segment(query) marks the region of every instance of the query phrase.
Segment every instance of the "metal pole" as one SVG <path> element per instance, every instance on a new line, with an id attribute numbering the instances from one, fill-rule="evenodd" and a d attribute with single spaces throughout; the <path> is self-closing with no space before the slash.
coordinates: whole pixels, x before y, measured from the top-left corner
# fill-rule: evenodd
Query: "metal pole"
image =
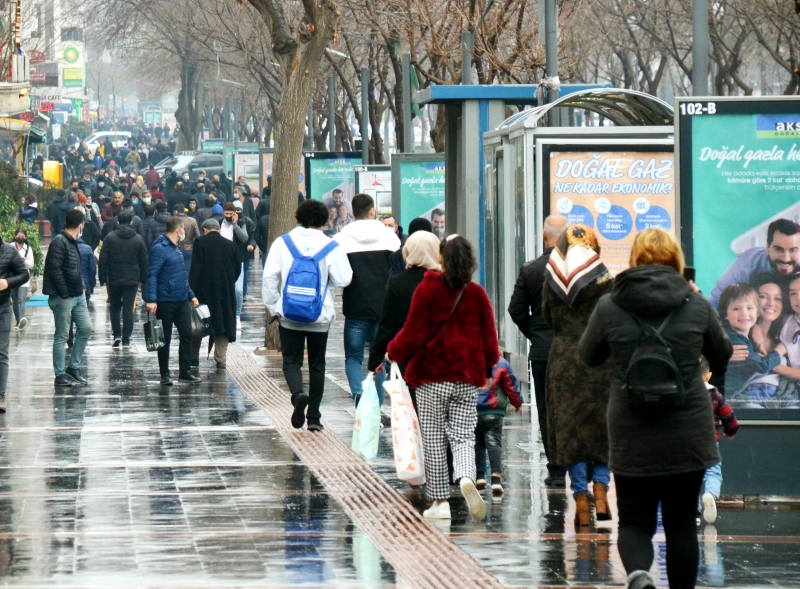
<path id="1" fill-rule="evenodd" d="M 708 10 L 708 0 L 693 0 L 693 36 L 692 53 L 693 57 L 692 76 L 692 94 L 695 96 L 708 96 L 708 73 L 709 39 Z"/>
<path id="2" fill-rule="evenodd" d="M 234 100 L 233 119 L 233 134 L 234 144 L 235 150 L 238 150 L 238 122 L 239 110 L 240 106 L 238 97 Z"/>
<path id="3" fill-rule="evenodd" d="M 403 123 L 403 153 L 412 153 L 415 151 L 414 146 L 414 139 L 412 123 L 411 102 L 410 71 L 411 73 L 410 54 L 404 53 L 402 56 L 402 72 L 403 78 L 402 82 L 403 94 L 403 103 L 402 107 Z"/>
<path id="4" fill-rule="evenodd" d="M 472 74 L 471 70 L 472 64 L 472 59 L 474 51 L 474 41 L 475 37 L 474 32 L 470 31 L 462 32 L 462 74 L 461 85 L 472 85 Z"/>
<path id="5" fill-rule="evenodd" d="M 213 125 L 213 100 L 210 96 L 208 99 L 208 117 L 207 124 L 209 133 L 208 137 L 210 139 L 214 138 Z"/>
<path id="6" fill-rule="evenodd" d="M 328 109 L 329 151 L 334 152 L 336 149 L 335 120 L 335 76 L 329 76 L 328 81 Z"/>
<path id="7" fill-rule="evenodd" d="M 310 100 L 308 109 L 307 120 L 307 151 L 314 151 L 314 145 L 313 122 L 313 110 L 312 105 Z"/>
<path id="8" fill-rule="evenodd" d="M 370 154 L 370 124 L 369 101 L 369 87 L 370 73 L 369 68 L 363 67 L 361 70 L 361 111 L 362 115 L 361 120 L 362 156 L 362 163 L 369 166 L 370 160 L 369 158 Z"/>
<path id="9" fill-rule="evenodd" d="M 558 18 L 556 0 L 544 0 L 545 4 L 545 36 L 546 58 L 546 76 L 549 78 L 554 78 L 558 76 Z M 546 103 L 552 103 L 558 99 L 559 94 L 557 89 L 549 89 L 547 92 Z M 558 126 L 558 117 L 556 112 L 551 111 L 549 114 L 549 124 L 552 126 Z"/>
<path id="10" fill-rule="evenodd" d="M 226 96 L 224 106 L 224 117 L 223 134 L 223 138 L 224 142 L 230 142 L 230 124 L 231 102 L 229 97 Z"/>

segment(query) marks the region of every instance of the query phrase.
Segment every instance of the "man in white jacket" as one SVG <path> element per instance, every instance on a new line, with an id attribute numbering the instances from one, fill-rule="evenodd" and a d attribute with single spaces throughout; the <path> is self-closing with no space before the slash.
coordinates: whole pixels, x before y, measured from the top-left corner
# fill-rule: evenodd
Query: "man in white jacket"
<path id="1" fill-rule="evenodd" d="M 358 194 L 353 197 L 352 204 L 355 221 L 344 227 L 334 238 L 344 249 L 353 270 L 353 280 L 343 293 L 345 368 L 352 395 L 357 405 L 364 377 L 362 367 L 365 345 L 374 341 L 382 311 L 389 274 L 389 256 L 400 247 L 400 241 L 395 232 L 376 219 L 374 200 L 368 194 Z M 386 372 L 380 372 L 376 384 L 380 403 L 383 402 L 384 391 L 382 384 Z"/>
<path id="2" fill-rule="evenodd" d="M 322 429 L 319 409 L 323 395 L 326 365 L 325 360 L 329 327 L 335 318 L 333 296 L 328 286 L 346 287 L 350 284 L 353 274 L 344 248 L 336 247 L 319 262 L 321 292 L 326 292 L 320 316 L 312 323 L 303 323 L 287 319 L 283 312 L 283 292 L 294 258 L 283 238 L 278 238 L 270 247 L 263 274 L 262 291 L 263 302 L 272 314 L 278 317 L 283 358 L 283 372 L 290 390 L 294 411 L 292 417 L 292 426 L 299 430 L 307 420 L 309 431 L 318 431 Z M 321 232 L 328 219 L 328 209 L 321 201 L 308 200 L 299 205 L 295 215 L 300 225 L 287 234 L 301 255 L 312 257 L 332 241 Z M 309 371 L 309 394 L 304 393 L 301 370 L 306 342 L 308 351 Z"/>

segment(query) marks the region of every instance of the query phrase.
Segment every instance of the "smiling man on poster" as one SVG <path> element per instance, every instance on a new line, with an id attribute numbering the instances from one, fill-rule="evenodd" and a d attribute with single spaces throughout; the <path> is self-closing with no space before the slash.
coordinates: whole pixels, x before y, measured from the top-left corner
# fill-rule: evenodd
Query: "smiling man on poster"
<path id="1" fill-rule="evenodd" d="M 750 282 L 751 278 L 761 274 L 773 274 L 786 277 L 790 276 L 800 271 L 800 224 L 787 219 L 778 219 L 769 224 L 767 235 L 767 246 L 751 248 L 738 255 L 725 272 L 718 280 L 711 293 L 710 299 L 713 306 L 717 308 L 722 291 L 729 285 L 744 282 Z"/>

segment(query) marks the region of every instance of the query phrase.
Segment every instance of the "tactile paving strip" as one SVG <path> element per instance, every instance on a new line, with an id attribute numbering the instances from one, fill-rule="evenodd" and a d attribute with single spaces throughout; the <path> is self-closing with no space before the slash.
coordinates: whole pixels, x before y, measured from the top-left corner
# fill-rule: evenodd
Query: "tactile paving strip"
<path id="1" fill-rule="evenodd" d="M 454 544 L 431 524 L 362 459 L 329 430 L 315 433 L 294 429 L 290 422 L 292 410 L 288 394 L 263 372 L 254 360 L 239 346 L 231 344 L 227 352 L 228 373 L 241 391 L 267 414 L 298 456 L 313 472 L 328 491 L 381 552 L 386 559 L 411 586 L 421 589 L 467 587 L 502 588 L 501 584 L 484 570 L 466 553 Z"/>

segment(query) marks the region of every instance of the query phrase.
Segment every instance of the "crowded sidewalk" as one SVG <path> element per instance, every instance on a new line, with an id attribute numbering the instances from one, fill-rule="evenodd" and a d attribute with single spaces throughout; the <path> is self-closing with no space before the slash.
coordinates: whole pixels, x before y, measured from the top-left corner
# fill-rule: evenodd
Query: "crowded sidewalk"
<path id="1" fill-rule="evenodd" d="M 213 360 L 201 356 L 201 384 L 160 387 L 156 356 L 145 351 L 139 315 L 130 350 L 113 350 L 103 288 L 96 290 L 90 314 L 95 328 L 83 361 L 89 386 L 54 390 L 51 369 L 52 315 L 47 307 L 28 307 L 29 327 L 12 332 L 8 413 L 0 417 L 0 464 L 4 482 L 0 495 L 0 581 L 9 586 L 215 587 L 220 586 L 331 586 L 354 587 L 409 586 L 620 586 L 626 579 L 616 548 L 616 518 L 593 526 L 588 533 L 574 533 L 574 503 L 565 489 L 547 489 L 544 453 L 528 402 L 520 414 L 507 414 L 504 445 L 505 494 L 500 500 L 487 494 L 488 518 L 476 524 L 454 487 L 451 521 L 430 523 L 417 516 L 426 506 L 423 494 L 396 479 L 389 427 L 382 431 L 378 458 L 366 464 L 349 450 L 354 411 L 345 376 L 341 318 L 331 330 L 322 414 L 326 430 L 321 434 L 293 431 L 284 418 L 289 406 L 279 355 L 254 356 L 251 352 L 263 342 L 263 307 L 253 294 L 244 304 L 242 334 L 229 352 L 228 374 L 214 371 Z M 797 535 L 800 511 L 789 509 L 745 509 L 740 498 L 728 498 L 715 525 L 702 527 L 699 586 L 797 586 Z M 663 533 L 658 532 L 655 571 L 659 585 L 665 585 Z M 250 273 L 251 293 L 258 293 L 260 271 Z M 427 577 L 427 568 L 444 571 L 439 578 Z"/>

